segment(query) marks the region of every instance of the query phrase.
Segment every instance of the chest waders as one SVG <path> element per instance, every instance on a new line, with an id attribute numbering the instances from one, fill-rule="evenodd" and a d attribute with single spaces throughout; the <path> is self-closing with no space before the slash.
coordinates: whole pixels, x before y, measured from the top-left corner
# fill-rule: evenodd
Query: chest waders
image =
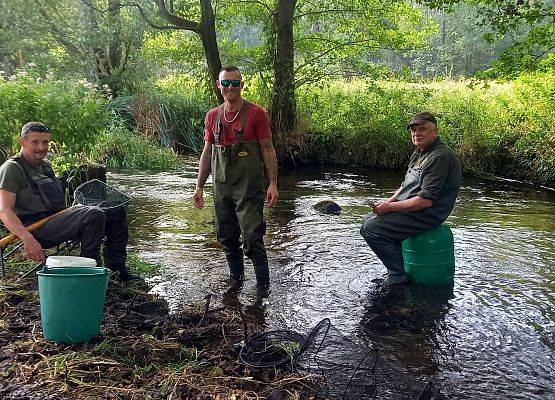
<path id="1" fill-rule="evenodd" d="M 19 191 L 17 195 L 14 207 L 14 211 L 25 226 L 61 210 L 65 207 L 65 201 L 60 182 L 56 178 L 52 169 L 47 163 L 42 162 L 39 167 L 43 172 L 34 171 L 32 172 L 22 159 L 21 154 L 11 158 L 10 162 L 17 164 L 21 169 L 27 179 L 27 186 Z"/>
<path id="2" fill-rule="evenodd" d="M 264 167 L 261 149 L 258 141 L 243 141 L 243 135 L 249 103 L 245 101 L 240 111 L 241 125 L 240 130 L 236 133 L 237 141 L 234 145 L 220 145 L 220 136 L 223 132 L 221 121 L 224 106 L 219 107 L 215 121 L 214 134 L 214 142 L 212 149 L 211 169 L 213 176 L 213 191 L 216 220 L 216 228 L 217 240 L 223 245 L 230 272 L 231 277 L 239 281 L 243 279 L 244 271 L 244 265 L 243 252 L 253 263 L 258 285 L 269 285 L 269 271 L 266 251 L 263 240 L 266 229 L 266 225 L 263 218 L 264 192 Z"/>
<path id="3" fill-rule="evenodd" d="M 439 226 L 442 222 L 428 207 L 419 211 L 407 212 L 394 212 L 378 216 L 373 213 L 367 215 L 364 219 L 360 232 L 363 237 L 371 248 L 388 270 L 388 275 L 386 279 L 386 284 L 396 284 L 408 281 L 408 276 L 405 271 L 402 250 L 402 241 L 419 233 Z M 424 156 L 408 169 L 403 184 L 403 189 L 396 199 L 405 200 L 412 191 L 420 185 L 421 179 L 422 165 L 428 157 Z"/>

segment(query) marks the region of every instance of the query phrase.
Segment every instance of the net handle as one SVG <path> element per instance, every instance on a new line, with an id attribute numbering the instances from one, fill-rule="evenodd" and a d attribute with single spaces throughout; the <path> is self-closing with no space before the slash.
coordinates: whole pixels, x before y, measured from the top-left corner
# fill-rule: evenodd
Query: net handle
<path id="1" fill-rule="evenodd" d="M 303 353 L 310 345 L 312 341 L 323 327 L 325 326 L 325 334 L 324 334 L 316 352 L 317 353 L 319 352 L 328 333 L 331 326 L 331 322 L 329 318 L 324 318 L 313 328 L 307 336 L 303 343 L 299 352 L 299 355 Z"/>

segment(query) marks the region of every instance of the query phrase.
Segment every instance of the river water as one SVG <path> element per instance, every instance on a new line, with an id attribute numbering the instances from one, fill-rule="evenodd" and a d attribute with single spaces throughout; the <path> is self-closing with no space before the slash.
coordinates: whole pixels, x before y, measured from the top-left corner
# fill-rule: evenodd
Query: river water
<path id="1" fill-rule="evenodd" d="M 239 296 L 249 314 L 269 329 L 286 327 L 305 333 L 321 319 L 329 317 L 334 328 L 360 350 L 377 347 L 382 357 L 417 388 L 432 378 L 441 388 L 441 393 L 451 399 L 554 399 L 555 343 L 554 291 L 555 287 L 555 193 L 514 183 L 465 178 L 453 213 L 448 220 L 455 238 L 456 273 L 453 289 L 429 290 L 411 287 L 396 291 L 383 291 L 380 281 L 386 271 L 359 234 L 361 219 L 370 211 L 372 202 L 389 197 L 402 181 L 403 172 L 341 167 L 307 169 L 295 172 L 282 171 L 279 178 L 280 200 L 274 209 L 265 211 L 268 224 L 266 240 L 271 267 L 272 285 L 269 296 L 262 300 L 256 297 L 252 267 L 247 263 L 246 282 Z M 131 249 L 147 260 L 161 265 L 160 274 L 151 279 L 152 291 L 166 297 L 174 310 L 201 302 L 208 291 L 225 300 L 227 271 L 223 254 L 215 239 L 210 184 L 205 191 L 206 208 L 201 211 L 194 209 L 190 201 L 196 181 L 196 160 L 188 159 L 182 172 L 120 172 L 110 174 L 110 182 L 130 194 L 133 199 L 129 212 L 131 223 Z M 418 397 L 396 381 L 375 392 L 375 398 L 408 399 Z M 344 209 L 338 216 L 320 214 L 312 206 L 322 200 L 334 200 Z M 344 351 L 338 358 L 352 358 L 351 348 Z"/>

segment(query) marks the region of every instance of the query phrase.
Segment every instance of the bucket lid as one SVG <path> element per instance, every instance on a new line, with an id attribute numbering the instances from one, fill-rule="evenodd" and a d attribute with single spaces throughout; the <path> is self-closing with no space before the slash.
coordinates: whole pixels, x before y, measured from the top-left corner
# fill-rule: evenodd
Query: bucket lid
<path id="1" fill-rule="evenodd" d="M 60 267 L 96 267 L 97 263 L 95 259 L 85 257 L 71 256 L 48 256 L 46 262 L 46 266 L 53 268 Z"/>

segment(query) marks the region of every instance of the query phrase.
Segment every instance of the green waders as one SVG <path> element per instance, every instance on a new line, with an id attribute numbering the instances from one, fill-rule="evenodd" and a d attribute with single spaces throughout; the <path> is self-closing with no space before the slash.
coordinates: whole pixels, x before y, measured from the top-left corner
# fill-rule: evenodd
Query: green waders
<path id="1" fill-rule="evenodd" d="M 258 141 L 243 142 L 243 131 L 246 119 L 246 113 L 249 103 L 244 101 L 241 111 L 241 127 L 237 134 L 237 144 L 225 146 L 220 145 L 220 135 L 222 131 L 221 120 L 224 105 L 218 110 L 214 130 L 215 142 L 212 148 L 211 168 L 213 176 L 213 191 L 216 220 L 216 228 L 217 240 L 223 245 L 230 272 L 231 277 L 238 280 L 242 280 L 244 273 L 244 265 L 243 252 L 253 263 L 258 285 L 269 285 L 269 272 L 267 256 L 263 240 L 266 229 L 266 225 L 263 218 L 264 192 L 264 167 L 261 150 Z"/>

